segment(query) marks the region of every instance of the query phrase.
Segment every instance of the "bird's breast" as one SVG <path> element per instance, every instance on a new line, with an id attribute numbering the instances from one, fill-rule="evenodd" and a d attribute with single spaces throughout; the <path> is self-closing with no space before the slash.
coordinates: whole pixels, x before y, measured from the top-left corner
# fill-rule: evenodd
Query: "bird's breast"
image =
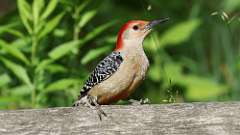
<path id="1" fill-rule="evenodd" d="M 110 77 L 108 79 L 97 85 L 90 91 L 90 94 L 98 97 L 98 102 L 101 104 L 108 104 L 118 100 L 121 99 L 128 97 L 139 85 L 145 77 L 146 72 L 148 68 L 149 64 L 148 60 L 144 52 L 137 54 L 125 55 L 121 64 L 118 70 Z"/>
<path id="2" fill-rule="evenodd" d="M 135 69 L 136 73 L 136 75 L 140 78 L 144 79 L 145 76 L 148 68 L 149 66 L 149 62 L 147 57 L 143 49 L 140 49 L 134 53 L 129 53 L 129 55 L 127 59 L 126 57 L 126 62 L 128 59 L 130 64 L 134 64 Z"/>

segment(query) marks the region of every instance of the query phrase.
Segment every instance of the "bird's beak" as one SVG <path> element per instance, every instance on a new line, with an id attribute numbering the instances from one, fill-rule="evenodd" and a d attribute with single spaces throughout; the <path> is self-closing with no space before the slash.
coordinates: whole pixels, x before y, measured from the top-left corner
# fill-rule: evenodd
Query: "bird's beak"
<path id="1" fill-rule="evenodd" d="M 145 30 L 150 30 L 155 26 L 158 24 L 166 22 L 171 18 L 168 17 L 166 18 L 164 18 L 156 20 L 151 21 L 145 26 Z"/>

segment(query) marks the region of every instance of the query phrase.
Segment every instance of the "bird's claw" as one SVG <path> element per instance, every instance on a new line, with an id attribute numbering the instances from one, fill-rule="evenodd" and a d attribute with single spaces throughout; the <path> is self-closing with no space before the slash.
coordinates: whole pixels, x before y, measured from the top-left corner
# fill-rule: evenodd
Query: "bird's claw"
<path id="1" fill-rule="evenodd" d="M 81 105 L 86 106 L 90 108 L 91 108 L 91 109 L 96 111 L 100 120 L 102 120 L 102 116 L 103 114 L 106 118 L 107 116 L 107 114 L 103 111 L 101 107 L 97 102 L 97 98 L 93 97 L 94 96 L 87 95 L 86 97 L 81 99 L 81 100 L 76 101 L 73 106 L 75 106 L 73 107 L 79 106 Z"/>
<path id="2" fill-rule="evenodd" d="M 95 108 L 95 110 L 96 110 L 100 120 L 102 120 L 102 116 L 103 114 L 106 118 L 107 117 L 106 113 L 102 110 L 101 106 L 97 103 L 97 98 L 93 97 L 94 96 L 89 96 L 89 99 L 92 104 L 89 105 L 92 105 L 93 104 Z"/>

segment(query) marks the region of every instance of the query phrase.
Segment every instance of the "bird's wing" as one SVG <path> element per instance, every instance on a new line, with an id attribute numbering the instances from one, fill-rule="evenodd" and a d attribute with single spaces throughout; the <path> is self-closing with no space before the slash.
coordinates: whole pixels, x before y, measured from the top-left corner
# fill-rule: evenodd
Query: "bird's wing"
<path id="1" fill-rule="evenodd" d="M 120 53 L 121 52 L 112 52 L 111 54 L 106 57 L 101 61 L 98 64 L 89 77 L 82 89 L 81 88 L 79 99 L 83 97 L 88 93 L 91 88 L 98 84 L 107 79 L 118 70 L 119 67 L 123 60 L 123 58 Z"/>

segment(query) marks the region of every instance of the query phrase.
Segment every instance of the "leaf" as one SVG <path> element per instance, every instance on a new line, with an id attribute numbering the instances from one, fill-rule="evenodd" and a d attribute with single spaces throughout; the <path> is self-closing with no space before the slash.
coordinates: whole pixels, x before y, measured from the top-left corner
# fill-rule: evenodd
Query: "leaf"
<path id="1" fill-rule="evenodd" d="M 114 24 L 116 22 L 109 22 L 109 23 L 102 25 L 96 28 L 95 30 L 90 33 L 86 35 L 87 36 L 82 39 L 84 40 L 71 41 L 60 45 L 53 50 L 48 54 L 51 59 L 56 60 L 64 56 L 70 52 L 74 49 L 78 47 L 78 48 L 85 43 L 89 41 L 97 36 L 105 30 Z"/>
<path id="2" fill-rule="evenodd" d="M 21 19 L 25 27 L 29 33 L 32 33 L 32 29 L 28 20 L 32 20 L 31 9 L 30 5 L 28 4 L 26 0 L 17 0 L 17 4 Z"/>
<path id="3" fill-rule="evenodd" d="M 168 64 L 165 66 L 165 70 L 167 75 L 166 78 L 170 78 L 173 83 L 182 85 L 182 86 L 186 87 L 186 97 L 188 100 L 195 101 L 205 101 L 211 99 L 213 99 L 218 96 L 227 92 L 227 86 L 223 84 L 220 84 L 214 81 L 214 80 L 207 77 L 194 75 L 195 74 L 185 74 L 182 72 L 182 68 L 183 68 L 180 64 L 172 63 L 173 64 Z"/>
<path id="4" fill-rule="evenodd" d="M 52 83 L 53 84 L 48 85 L 45 90 L 44 92 L 46 93 L 56 91 L 63 90 L 67 90 L 67 88 L 68 88 L 79 83 L 80 82 L 82 82 L 78 79 L 69 78 L 67 79 L 62 79 Z"/>
<path id="5" fill-rule="evenodd" d="M 114 44 L 116 42 L 117 36 L 109 36 L 102 38 L 98 40 L 98 43 L 101 44 Z"/>
<path id="6" fill-rule="evenodd" d="M 108 45 L 107 47 L 103 47 L 92 50 L 91 50 L 82 58 L 81 62 L 82 64 L 86 64 L 92 60 L 93 60 L 102 54 L 107 52 L 111 49 L 110 48 Z"/>
<path id="7" fill-rule="evenodd" d="M 26 85 L 22 85 L 15 87 L 11 89 L 11 95 L 16 96 L 26 96 L 31 95 L 32 92 L 30 88 L 29 90 L 29 87 Z"/>
<path id="8" fill-rule="evenodd" d="M 51 32 L 55 27 L 56 29 L 57 24 L 58 25 L 64 14 L 65 13 L 62 13 L 56 16 L 51 20 L 48 22 L 47 23 L 42 31 L 40 32 L 39 37 L 40 38 L 44 37 L 45 36 Z"/>
<path id="9" fill-rule="evenodd" d="M 17 5 L 21 16 L 22 16 L 27 19 L 30 19 L 30 21 L 32 17 L 31 12 L 31 8 L 29 4 L 28 4 L 26 0 L 17 0 Z"/>
<path id="10" fill-rule="evenodd" d="M 47 18 L 54 10 L 56 7 L 58 3 L 58 0 L 50 0 L 46 9 L 42 15 L 41 18 L 43 20 Z"/>
<path id="11" fill-rule="evenodd" d="M 179 44 L 183 42 L 188 40 L 193 32 L 193 31 L 197 29 L 200 25 L 201 24 L 199 19 L 194 19 L 189 21 L 183 22 L 177 25 L 170 29 L 161 37 L 159 41 L 160 47 L 165 47 L 167 45 L 172 45 Z"/>
<path id="12" fill-rule="evenodd" d="M 26 70 L 21 66 L 17 64 L 12 62 L 9 60 L 2 57 L 0 57 L 0 60 L 4 63 L 7 68 L 13 72 L 15 76 L 21 80 L 23 82 L 28 85 L 31 90 L 32 88 L 33 87 L 29 77 Z"/>
<path id="13" fill-rule="evenodd" d="M 28 65 L 30 63 L 23 53 L 17 48 L 11 45 L 10 45 L 4 41 L 2 40 L 0 40 L 0 47 L 2 47 L 2 49 L 3 49 L 10 54 L 16 58 L 22 61 L 26 64 Z"/>
<path id="14" fill-rule="evenodd" d="M 40 71 L 45 69 L 47 65 L 51 64 L 53 61 L 52 59 L 46 59 L 42 61 L 37 65 L 36 72 L 40 72 Z"/>
<path id="15" fill-rule="evenodd" d="M 69 52 L 75 48 L 80 44 L 83 43 L 79 40 L 75 41 L 72 41 L 62 44 L 55 48 L 50 52 L 48 53 L 49 57 L 53 60 L 56 60 L 64 56 L 69 53 Z"/>
<path id="16" fill-rule="evenodd" d="M 51 73 L 64 73 L 68 71 L 68 69 L 62 65 L 58 64 L 50 64 L 46 66 L 46 70 L 47 70 Z"/>
<path id="17" fill-rule="evenodd" d="M 54 74 L 55 73 L 62 73 L 67 72 L 67 68 L 66 68 L 63 66 L 59 64 L 52 64 L 53 60 L 51 59 L 46 59 L 42 61 L 41 60 L 40 65 L 39 63 L 35 71 L 38 72 L 42 71 L 43 70 L 48 70 L 49 72 Z"/>
<path id="18" fill-rule="evenodd" d="M 81 28 L 85 26 L 96 14 L 96 12 L 94 9 L 93 11 L 89 11 L 83 14 L 78 24 L 78 27 Z"/>
<path id="19" fill-rule="evenodd" d="M 86 0 L 82 2 L 77 8 L 77 12 L 78 14 L 88 5 L 91 0 Z"/>
<path id="20" fill-rule="evenodd" d="M 203 101 L 211 99 L 214 100 L 216 97 L 221 95 L 227 92 L 228 86 L 221 84 L 218 83 L 211 79 L 205 77 L 201 77 L 193 75 L 187 75 L 189 76 L 185 76 L 181 83 L 185 85 L 187 88 L 186 97 L 188 100 L 199 101 Z"/>
<path id="21" fill-rule="evenodd" d="M 39 21 L 37 25 L 35 27 L 35 34 L 36 32 L 39 37 L 39 34 L 44 28 L 46 24 L 46 22 L 44 21 Z"/>
<path id="22" fill-rule="evenodd" d="M 97 36 L 110 27 L 115 24 L 115 21 L 110 21 L 112 22 L 109 22 L 105 24 L 99 26 L 93 30 L 93 31 L 86 35 L 86 37 L 84 37 L 84 42 L 87 42 L 91 40 Z"/>
<path id="23" fill-rule="evenodd" d="M 11 82 L 11 78 L 6 74 L 1 74 L 0 77 L 0 81 L 1 79 L 0 83 L 0 87 L 2 87 L 6 85 Z"/>
<path id="24" fill-rule="evenodd" d="M 15 47 L 20 50 L 22 50 L 28 47 L 27 46 L 28 44 L 29 46 L 31 42 L 31 38 L 28 36 L 23 37 L 25 38 L 21 38 L 14 40 L 16 41 L 11 42 L 11 44 L 10 45 Z"/>
<path id="25" fill-rule="evenodd" d="M 1 34 L 7 31 L 8 30 L 9 30 L 14 27 L 18 26 L 19 25 L 18 21 L 17 23 L 15 22 L 13 23 L 12 23 L 5 25 L 0 26 L 0 34 Z"/>
<path id="26" fill-rule="evenodd" d="M 8 33 L 13 35 L 14 36 L 21 38 L 25 38 L 24 37 L 23 33 L 22 33 L 19 31 L 15 29 L 7 29 L 6 32 L 8 32 Z"/>
<path id="27" fill-rule="evenodd" d="M 33 3 L 33 8 L 32 6 L 33 10 L 33 20 L 35 24 L 38 24 L 39 16 L 41 11 L 44 6 L 44 0 L 34 0 Z"/>
<path id="28" fill-rule="evenodd" d="M 55 37 L 60 38 L 66 36 L 67 32 L 67 30 L 63 29 L 57 29 L 59 28 L 55 29 L 53 33 Z"/>

